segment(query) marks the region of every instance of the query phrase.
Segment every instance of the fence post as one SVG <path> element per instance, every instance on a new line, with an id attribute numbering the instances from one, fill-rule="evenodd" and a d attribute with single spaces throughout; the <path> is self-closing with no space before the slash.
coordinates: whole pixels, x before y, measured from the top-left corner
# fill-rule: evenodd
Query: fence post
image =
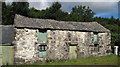
<path id="1" fill-rule="evenodd" d="M 117 55 L 118 55 L 118 46 L 114 46 L 114 54 Z"/>

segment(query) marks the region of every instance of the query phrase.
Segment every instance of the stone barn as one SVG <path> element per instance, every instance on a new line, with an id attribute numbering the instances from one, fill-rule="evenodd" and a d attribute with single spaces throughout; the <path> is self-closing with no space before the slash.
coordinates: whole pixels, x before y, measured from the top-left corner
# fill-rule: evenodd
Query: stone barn
<path id="1" fill-rule="evenodd" d="M 14 55 L 14 62 L 17 64 L 27 63 L 31 63 L 39 61 L 53 61 L 64 60 L 80 58 L 90 57 L 103 56 L 110 55 L 111 53 L 111 44 L 110 46 L 111 40 L 111 35 L 110 31 L 98 23 L 96 22 L 78 22 L 58 21 L 47 19 L 38 19 L 25 17 L 20 15 L 16 15 L 14 21 L 15 34 L 14 43 L 15 54 Z"/>

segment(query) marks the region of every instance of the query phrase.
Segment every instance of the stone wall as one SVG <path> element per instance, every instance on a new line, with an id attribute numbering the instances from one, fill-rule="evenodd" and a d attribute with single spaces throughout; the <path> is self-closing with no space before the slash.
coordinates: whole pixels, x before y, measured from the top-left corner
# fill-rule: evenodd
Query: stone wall
<path id="1" fill-rule="evenodd" d="M 69 41 L 67 35 L 68 37 L 68 32 L 64 31 L 54 30 L 55 31 L 49 30 L 47 32 L 47 48 L 48 46 L 47 53 L 47 59 L 50 60 L 63 60 L 68 59 L 68 46 L 66 41 Z"/>
<path id="2" fill-rule="evenodd" d="M 99 47 L 100 51 L 99 54 L 102 56 L 110 55 L 111 53 L 111 34 L 109 33 L 99 33 L 99 43 L 100 49 Z"/>
<path id="3" fill-rule="evenodd" d="M 111 44 L 110 46 L 111 38 L 110 39 L 111 35 L 110 33 L 98 33 L 99 39 L 98 43 L 97 44 L 99 45 L 95 46 L 95 42 L 94 44 L 93 39 L 94 33 L 92 32 L 87 32 L 73 31 L 57 30 L 47 30 L 47 48 L 46 52 L 47 52 L 45 59 L 46 60 L 50 61 L 53 60 L 57 61 L 60 60 L 65 60 L 69 59 L 69 48 L 70 44 L 77 44 L 77 58 L 86 57 L 103 56 L 110 55 L 111 53 Z M 15 39 L 14 43 L 15 45 L 15 63 L 19 64 L 26 63 L 31 63 L 36 62 L 41 60 L 42 62 L 44 58 L 40 58 L 38 55 L 38 51 L 37 48 L 39 44 L 38 43 L 38 31 L 39 33 L 38 29 L 29 29 L 23 28 L 25 29 L 15 29 L 16 31 Z"/>
<path id="4" fill-rule="evenodd" d="M 83 57 L 90 57 L 91 53 L 91 47 L 90 49 L 91 45 L 93 48 L 94 45 L 92 40 L 93 38 L 93 32 L 77 32 L 78 38 L 79 38 L 78 45 L 78 58 Z"/>
<path id="5" fill-rule="evenodd" d="M 90 57 L 99 56 L 103 56 L 110 55 L 111 53 L 111 46 L 110 44 L 111 40 L 110 36 L 111 37 L 110 33 L 98 33 L 99 40 L 97 44 L 99 45 L 95 46 L 95 42 L 94 44 L 93 39 L 94 33 L 92 32 L 86 32 L 72 31 L 56 30 L 48 30 L 47 33 L 47 48 L 48 46 L 47 53 L 47 59 L 50 60 L 64 60 L 69 59 L 68 52 L 69 54 L 69 47 L 70 43 L 77 43 L 77 53 L 78 57 L 77 55 L 78 58 L 83 57 Z"/>
<path id="6" fill-rule="evenodd" d="M 38 52 L 36 48 L 37 44 L 37 36 L 38 30 L 32 29 L 14 29 L 16 30 L 15 41 L 14 40 L 15 48 L 15 64 L 30 63 L 31 63 L 35 62 L 38 58 L 37 52 Z"/>

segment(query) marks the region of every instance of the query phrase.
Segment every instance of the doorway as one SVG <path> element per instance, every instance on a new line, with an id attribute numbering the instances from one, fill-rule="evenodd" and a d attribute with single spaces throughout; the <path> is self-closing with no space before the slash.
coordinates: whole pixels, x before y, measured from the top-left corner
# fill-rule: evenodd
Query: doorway
<path id="1" fill-rule="evenodd" d="M 70 45 L 69 48 L 69 59 L 76 59 L 77 57 L 77 46 L 75 45 Z"/>

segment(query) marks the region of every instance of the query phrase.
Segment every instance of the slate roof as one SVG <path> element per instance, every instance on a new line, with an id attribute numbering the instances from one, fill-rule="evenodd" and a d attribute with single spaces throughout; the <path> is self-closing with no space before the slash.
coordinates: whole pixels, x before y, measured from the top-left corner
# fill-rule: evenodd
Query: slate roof
<path id="1" fill-rule="evenodd" d="M 14 35 L 15 31 L 13 26 L 11 25 L 0 25 L 0 44 L 11 44 L 14 39 Z"/>
<path id="2" fill-rule="evenodd" d="M 55 29 L 60 30 L 58 29 L 63 30 L 71 30 L 82 31 L 86 31 L 101 32 L 110 32 L 110 31 L 98 23 L 96 22 L 78 22 L 64 21 L 59 21 L 47 19 L 40 19 L 34 18 L 30 18 L 16 14 L 15 17 L 14 22 L 14 26 L 17 27 L 22 27 L 33 28 L 48 29 Z"/>

